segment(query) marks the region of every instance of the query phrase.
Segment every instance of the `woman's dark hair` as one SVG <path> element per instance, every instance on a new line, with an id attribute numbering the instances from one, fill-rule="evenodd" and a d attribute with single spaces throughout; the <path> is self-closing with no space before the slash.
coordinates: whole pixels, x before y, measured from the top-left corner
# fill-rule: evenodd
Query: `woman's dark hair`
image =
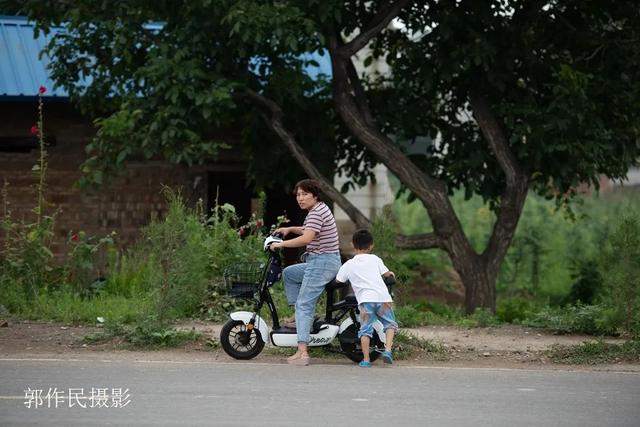
<path id="1" fill-rule="evenodd" d="M 353 233 L 352 242 L 355 249 L 359 250 L 363 250 L 367 249 L 372 246 L 374 240 L 372 234 L 368 230 L 364 229 L 360 229 Z"/>
<path id="2" fill-rule="evenodd" d="M 295 186 L 293 192 L 295 196 L 299 189 L 305 192 L 310 193 L 316 198 L 320 199 L 322 194 L 319 182 L 315 180 L 311 179 L 305 179 L 298 182 Z"/>

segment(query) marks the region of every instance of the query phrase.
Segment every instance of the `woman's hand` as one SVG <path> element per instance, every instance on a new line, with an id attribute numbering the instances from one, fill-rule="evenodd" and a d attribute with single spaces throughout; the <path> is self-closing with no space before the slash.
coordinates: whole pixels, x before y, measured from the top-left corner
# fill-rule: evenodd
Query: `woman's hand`
<path id="1" fill-rule="evenodd" d="M 280 248 L 284 248 L 284 242 L 275 242 L 271 244 L 270 243 L 269 248 L 270 250 L 274 251 Z"/>
<path id="2" fill-rule="evenodd" d="M 280 233 L 285 237 L 290 233 L 291 229 L 291 227 L 280 227 L 282 228 L 278 228 L 272 233 Z"/>

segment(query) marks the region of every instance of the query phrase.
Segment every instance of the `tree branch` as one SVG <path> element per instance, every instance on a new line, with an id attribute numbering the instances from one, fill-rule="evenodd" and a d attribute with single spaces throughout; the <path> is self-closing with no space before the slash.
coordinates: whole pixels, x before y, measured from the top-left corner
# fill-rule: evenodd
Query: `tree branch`
<path id="1" fill-rule="evenodd" d="M 444 249 L 444 242 L 439 236 L 434 233 L 425 233 L 427 234 L 410 235 L 412 236 L 398 235 L 396 238 L 395 244 L 400 249 L 431 249 L 435 248 Z"/>
<path id="2" fill-rule="evenodd" d="M 375 122 L 372 114 L 369 108 L 364 89 L 355 67 L 350 57 L 346 62 L 347 68 L 348 78 L 353 88 L 354 98 L 362 116 L 369 126 L 375 126 Z"/>
<path id="3" fill-rule="evenodd" d="M 522 170 L 517 160 L 509 148 L 505 134 L 501 126 L 493 114 L 485 98 L 475 92 L 471 97 L 471 105 L 476 121 L 506 177 L 506 187 L 502 195 L 496 221 L 493 228 L 488 244 L 482 255 L 487 262 L 488 269 L 493 275 L 497 275 L 499 267 L 507 251 L 517 227 L 518 222 L 527 196 L 529 182 L 527 174 Z"/>
<path id="4" fill-rule="evenodd" d="M 412 162 L 389 137 L 385 135 L 375 126 L 370 124 L 365 118 L 352 95 L 355 91 L 350 83 L 348 67 L 350 58 L 344 58 L 336 53 L 340 46 L 340 39 L 338 34 L 333 34 L 328 36 L 333 73 L 333 92 L 334 104 L 344 123 L 355 137 L 366 147 L 421 200 L 427 211 L 434 227 L 434 232 L 442 239 L 445 250 L 450 251 L 455 242 L 456 246 L 466 252 L 476 254 L 464 235 L 462 228 L 448 197 L 445 183 L 427 175 Z M 360 102 L 367 102 L 361 98 Z"/>
<path id="5" fill-rule="evenodd" d="M 267 125 L 281 140 L 289 149 L 294 157 L 309 176 L 317 180 L 321 185 L 322 191 L 339 205 L 343 209 L 358 228 L 371 228 L 371 222 L 341 193 L 323 176 L 308 158 L 293 136 L 282 124 L 283 113 L 280 107 L 272 100 L 251 90 L 246 90 L 245 95 L 261 108 L 261 114 Z M 395 245 L 400 249 L 421 249 L 444 248 L 444 241 L 434 233 L 428 233 L 409 236 L 397 235 Z"/>
<path id="6" fill-rule="evenodd" d="M 501 126 L 496 119 L 491 111 L 489 106 L 484 97 L 474 92 L 470 98 L 473 114 L 482 132 L 499 164 L 506 176 L 508 186 L 515 184 L 517 179 L 522 175 L 520 167 L 515 157 L 509 148 L 505 134 Z"/>
<path id="7" fill-rule="evenodd" d="M 268 127 L 275 133 L 290 151 L 294 157 L 309 176 L 320 183 L 322 191 L 341 207 L 358 228 L 370 228 L 371 223 L 367 217 L 362 214 L 344 195 L 337 190 L 327 178 L 323 176 L 313 163 L 309 160 L 304 151 L 298 144 L 293 136 L 284 126 L 282 121 L 283 113 L 280 107 L 273 101 L 247 88 L 244 93 L 250 99 L 261 108 L 263 118 Z"/>
<path id="8" fill-rule="evenodd" d="M 336 53 L 345 58 L 349 58 L 361 49 L 375 36 L 381 31 L 399 14 L 402 9 L 414 0 L 398 0 L 381 8 L 372 19 L 369 23 L 366 28 L 361 31 L 354 39 L 340 47 L 339 51 Z"/>

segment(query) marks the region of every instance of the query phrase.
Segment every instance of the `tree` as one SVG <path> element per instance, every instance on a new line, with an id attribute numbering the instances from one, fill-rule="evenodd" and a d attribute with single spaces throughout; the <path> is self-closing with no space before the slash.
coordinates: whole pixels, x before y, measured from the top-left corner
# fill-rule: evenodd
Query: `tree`
<path id="1" fill-rule="evenodd" d="M 446 250 L 465 287 L 467 312 L 481 306 L 495 310 L 495 281 L 516 228 L 529 189 L 564 203 L 574 195 L 578 183 L 598 183 L 599 175 L 621 179 L 639 154 L 640 82 L 640 12 L 632 1 L 514 1 L 461 2 L 453 0 L 343 2 L 335 0 L 258 1 L 254 0 L 169 2 L 119 1 L 108 4 L 86 1 L 70 3 L 27 1 L 24 9 L 45 30 L 64 21 L 67 30 L 47 47 L 55 58 L 54 75 L 86 109 L 99 117 L 99 132 L 84 170 L 101 172 L 109 164 L 119 165 L 132 155 L 154 156 L 159 153 L 172 160 L 189 162 L 210 157 L 221 146 L 210 136 L 216 128 L 245 118 L 237 113 L 249 105 L 289 149 L 307 174 L 324 181 L 325 190 L 360 226 L 369 223 L 319 171 L 298 138 L 306 125 L 289 119 L 314 108 L 327 130 L 317 142 L 349 156 L 348 168 L 377 161 L 385 164 L 426 208 L 434 228 L 431 234 L 398 237 L 401 246 Z M 497 216 L 485 249 L 479 254 L 472 248 L 448 198 L 457 189 L 484 197 Z M 371 60 L 385 60 L 392 70 L 389 76 L 358 75 L 352 58 L 368 46 Z M 303 70 L 313 63 L 309 52 L 329 53 L 332 66 L 331 80 L 311 79 Z M 396 141 L 429 135 L 437 141 L 426 156 L 408 156 Z M 94 77 L 87 87 L 77 86 L 82 73 Z M 396 18 L 399 30 L 389 24 Z"/>

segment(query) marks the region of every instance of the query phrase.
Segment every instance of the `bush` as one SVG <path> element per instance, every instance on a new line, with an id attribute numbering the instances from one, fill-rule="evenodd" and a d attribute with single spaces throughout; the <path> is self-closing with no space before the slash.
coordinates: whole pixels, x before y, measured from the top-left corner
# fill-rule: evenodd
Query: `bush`
<path id="1" fill-rule="evenodd" d="M 575 273 L 571 275 L 574 281 L 568 294 L 563 300 L 563 305 L 574 305 L 579 303 L 586 304 L 592 304 L 600 293 L 602 289 L 602 277 L 599 268 L 598 263 L 590 259 L 585 260 L 576 261 Z"/>
<path id="2" fill-rule="evenodd" d="M 483 308 L 477 308 L 474 313 L 464 318 L 462 318 L 457 322 L 460 326 L 469 327 L 485 327 L 498 325 L 499 323 L 498 319 L 494 316 L 490 310 Z"/>
<path id="3" fill-rule="evenodd" d="M 115 258 L 105 288 L 105 292 L 130 296 L 150 293 L 153 302 L 148 313 L 144 313 L 143 317 L 154 318 L 163 326 L 173 319 L 203 315 L 211 319 L 220 320 L 237 305 L 245 306 L 244 302 L 227 297 L 222 277 L 224 270 L 234 263 L 259 260 L 264 258 L 259 227 L 255 227 L 242 238 L 236 228 L 238 220 L 231 205 L 218 206 L 210 217 L 203 215 L 201 203 L 194 210 L 187 207 L 179 192 L 164 188 L 168 204 L 168 212 L 163 219 L 155 219 L 143 229 L 141 240 L 127 252 Z"/>
<path id="4" fill-rule="evenodd" d="M 619 362 L 621 361 L 636 362 L 640 361 L 640 341 L 636 340 L 631 340 L 626 342 L 621 345 L 615 344 L 610 344 L 601 340 L 597 341 L 586 341 L 581 344 L 572 346 L 567 346 L 555 345 L 546 353 L 554 363 L 575 364 L 593 364 Z"/>
<path id="5" fill-rule="evenodd" d="M 104 327 L 104 331 L 88 335 L 84 337 L 84 341 L 90 343 L 97 343 L 109 340 L 116 337 L 123 338 L 125 342 L 129 344 L 133 347 L 150 347 L 155 348 L 180 346 L 186 342 L 199 340 L 202 334 L 194 330 L 186 331 L 178 330 L 173 328 L 163 327 L 158 320 L 152 316 L 145 319 L 133 326 L 129 326 L 116 322 L 107 322 Z"/>
<path id="6" fill-rule="evenodd" d="M 556 308 L 546 307 L 525 322 L 529 326 L 545 328 L 560 334 L 565 334 L 580 333 L 594 335 L 613 335 L 617 334 L 618 319 L 612 315 L 612 310 L 608 307 L 604 305 L 583 305 L 579 304 L 574 306 L 569 306 L 562 308 Z"/>
<path id="7" fill-rule="evenodd" d="M 635 337 L 640 337 L 640 216 L 637 212 L 623 217 L 615 230 L 610 237 L 603 261 L 605 292 L 604 301 L 617 312 L 617 318 L 623 320 L 622 325 L 626 332 Z"/>
<path id="8" fill-rule="evenodd" d="M 400 360 L 404 360 L 419 357 L 442 361 L 448 360 L 449 356 L 447 350 L 441 343 L 430 340 L 420 338 L 408 333 L 400 331 L 395 335 L 394 342 L 394 357 Z"/>
<path id="9" fill-rule="evenodd" d="M 511 298 L 498 300 L 496 311 L 496 316 L 499 321 L 507 323 L 515 323 L 520 322 L 528 318 L 534 309 L 534 303 L 528 299 L 513 297 L 515 298 Z"/>

